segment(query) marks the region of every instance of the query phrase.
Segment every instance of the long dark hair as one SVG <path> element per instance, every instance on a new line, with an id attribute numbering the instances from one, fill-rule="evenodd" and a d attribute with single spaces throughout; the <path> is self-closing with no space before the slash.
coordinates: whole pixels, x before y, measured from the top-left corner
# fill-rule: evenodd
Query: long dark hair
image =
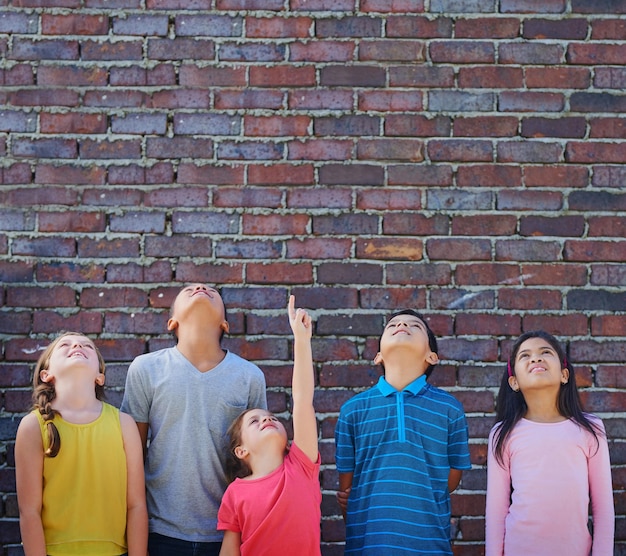
<path id="1" fill-rule="evenodd" d="M 533 338 L 540 338 L 546 341 L 556 352 L 563 368 L 567 368 L 569 372 L 569 379 L 567 383 L 561 385 L 557 401 L 557 407 L 560 414 L 592 433 L 598 444 L 598 434 L 602 434 L 601 430 L 594 425 L 583 410 L 576 384 L 575 372 L 573 367 L 567 358 L 563 349 L 555 337 L 541 329 L 524 333 L 517 339 L 512 348 L 507 367 L 503 374 L 497 399 L 496 414 L 496 429 L 494 435 L 494 455 L 500 464 L 504 463 L 503 453 L 506 441 L 515 426 L 524 416 L 527 410 L 527 405 L 521 392 L 513 390 L 509 384 L 509 377 L 515 374 L 515 361 L 521 345 L 527 340 Z"/>
<path id="2" fill-rule="evenodd" d="M 60 449 L 61 441 L 59 433 L 57 428 L 53 421 L 55 416 L 61 413 L 52 408 L 52 402 L 56 396 L 55 388 L 53 382 L 44 382 L 41 378 L 40 374 L 42 370 L 48 370 L 52 353 L 61 340 L 68 335 L 85 337 L 83 334 L 75 332 L 64 332 L 57 337 L 43 352 L 39 358 L 34 371 L 33 380 L 33 403 L 34 409 L 38 410 L 45 421 L 49 440 L 49 444 L 43 453 L 48 457 L 56 457 Z M 97 355 L 99 363 L 99 369 L 101 374 L 105 374 L 105 362 L 99 350 L 95 346 L 95 351 Z M 104 400 L 104 386 L 97 384 L 95 386 L 95 395 L 98 400 Z"/>

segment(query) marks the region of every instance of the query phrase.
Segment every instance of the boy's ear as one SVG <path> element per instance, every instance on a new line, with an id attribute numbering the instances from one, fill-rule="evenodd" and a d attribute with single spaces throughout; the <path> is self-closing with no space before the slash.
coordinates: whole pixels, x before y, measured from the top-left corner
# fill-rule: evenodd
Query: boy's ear
<path id="1" fill-rule="evenodd" d="M 381 352 L 378 352 L 375 357 L 373 361 L 376 364 L 380 364 L 383 362 L 383 358 Z"/>
<path id="2" fill-rule="evenodd" d="M 427 355 L 426 360 L 430 365 L 434 365 L 438 363 L 439 359 L 438 354 L 432 351 Z"/>
<path id="3" fill-rule="evenodd" d="M 223 330 L 224 333 L 229 333 L 229 325 L 228 321 L 224 320 L 220 325 L 220 329 Z"/>
<path id="4" fill-rule="evenodd" d="M 169 331 L 173 331 L 177 329 L 178 327 L 178 323 L 177 319 L 173 318 L 168 319 L 167 326 L 167 330 Z"/>
<path id="5" fill-rule="evenodd" d="M 103 373 L 99 373 L 96 378 L 95 381 L 97 385 L 104 386 L 105 382 L 105 376 Z"/>

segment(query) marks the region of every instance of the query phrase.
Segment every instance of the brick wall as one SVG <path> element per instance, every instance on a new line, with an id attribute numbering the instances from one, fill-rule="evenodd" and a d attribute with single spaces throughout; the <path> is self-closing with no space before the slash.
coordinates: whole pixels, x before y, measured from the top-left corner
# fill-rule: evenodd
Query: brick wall
<path id="1" fill-rule="evenodd" d="M 495 394 L 509 345 L 521 331 L 542 327 L 561 337 L 580 372 L 580 386 L 587 408 L 603 417 L 610 437 L 617 517 L 617 554 L 626 554 L 626 413 L 626 290 L 626 119 L 626 0 L 0 0 L 0 279 L 0 555 L 19 554 L 12 442 L 19 419 L 28 410 L 30 374 L 39 349 L 61 329 L 79 330 L 94 336 L 108 361 L 110 401 L 120 402 L 127 365 L 136 355 L 171 344 L 165 329 L 167 307 L 181 284 L 196 281 L 221 284 L 232 322 L 228 346 L 261 366 L 266 373 L 271 407 L 287 419 L 291 345 L 284 307 L 290 291 L 315 314 L 316 403 L 321 431 L 324 555 L 339 555 L 344 532 L 335 501 L 333 428 L 341 403 L 376 380 L 379 372 L 371 363 L 386 314 L 407 305 L 424 311 L 440 339 L 442 360 L 432 379 L 462 400 L 469 419 L 473 465 L 453 499 L 457 555 L 483 553 L 486 437 L 493 420 Z"/>

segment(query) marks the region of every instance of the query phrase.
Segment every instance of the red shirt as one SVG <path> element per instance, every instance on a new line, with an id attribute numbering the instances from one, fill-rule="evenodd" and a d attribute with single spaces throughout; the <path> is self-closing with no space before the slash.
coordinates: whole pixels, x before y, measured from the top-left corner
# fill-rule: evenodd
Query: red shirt
<path id="1" fill-rule="evenodd" d="M 256 479 L 237 479 L 229 485 L 224 495 L 218 514 L 218 530 L 228 530 L 241 533 L 241 556 L 268 556 L 296 554 L 300 556 L 320 556 L 320 512 L 321 495 L 319 479 L 320 458 L 314 463 L 293 443 L 289 452 L 286 456 L 283 465 L 267 476 Z"/>

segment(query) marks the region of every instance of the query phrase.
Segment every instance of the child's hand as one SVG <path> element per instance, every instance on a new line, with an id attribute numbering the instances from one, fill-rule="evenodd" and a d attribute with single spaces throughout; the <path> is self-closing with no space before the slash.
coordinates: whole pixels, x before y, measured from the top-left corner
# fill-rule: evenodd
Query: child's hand
<path id="1" fill-rule="evenodd" d="M 288 312 L 290 325 L 295 336 L 302 334 L 306 337 L 311 337 L 312 333 L 312 320 L 309 314 L 302 308 L 295 309 L 295 296 L 291 295 L 289 296 Z"/>

